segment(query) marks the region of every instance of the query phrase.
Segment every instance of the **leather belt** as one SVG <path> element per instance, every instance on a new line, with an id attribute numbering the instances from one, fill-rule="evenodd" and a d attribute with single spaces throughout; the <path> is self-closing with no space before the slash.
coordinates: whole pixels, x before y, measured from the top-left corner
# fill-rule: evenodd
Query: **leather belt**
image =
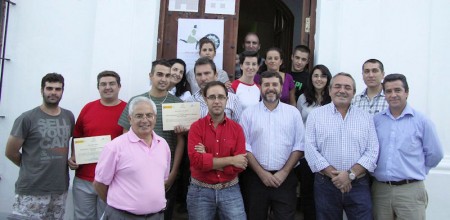
<path id="1" fill-rule="evenodd" d="M 191 178 L 191 183 L 196 185 L 199 186 L 212 189 L 218 190 L 230 187 L 235 185 L 239 183 L 237 176 L 236 178 L 228 182 L 215 184 L 210 184 L 202 182 L 194 178 Z"/>
<path id="2" fill-rule="evenodd" d="M 403 185 L 416 182 L 420 181 L 421 180 L 411 179 L 413 180 L 409 180 L 393 181 L 380 181 L 378 182 L 384 183 L 389 185 L 400 186 L 398 185 Z"/>

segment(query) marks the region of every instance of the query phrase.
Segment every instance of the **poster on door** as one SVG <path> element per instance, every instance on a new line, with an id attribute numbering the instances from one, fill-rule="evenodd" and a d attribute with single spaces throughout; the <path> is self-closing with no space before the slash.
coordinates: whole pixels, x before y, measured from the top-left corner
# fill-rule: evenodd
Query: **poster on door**
<path id="1" fill-rule="evenodd" d="M 223 55 L 224 19 L 184 19 L 180 18 L 178 21 L 177 51 L 177 57 L 184 60 L 187 66 L 187 71 L 193 68 L 196 60 L 200 57 L 199 54 L 200 49 L 199 40 L 204 37 L 207 37 L 215 43 L 216 51 L 214 59 L 217 69 L 223 69 Z"/>

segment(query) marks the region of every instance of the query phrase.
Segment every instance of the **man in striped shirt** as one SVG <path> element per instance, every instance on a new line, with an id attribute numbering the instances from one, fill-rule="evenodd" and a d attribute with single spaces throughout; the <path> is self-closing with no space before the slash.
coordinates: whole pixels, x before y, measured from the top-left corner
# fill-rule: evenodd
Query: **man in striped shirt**
<path id="1" fill-rule="evenodd" d="M 246 205 L 248 220 L 254 220 L 267 219 L 268 210 L 270 206 L 273 215 L 273 219 L 295 219 L 297 179 L 293 169 L 298 163 L 299 159 L 303 156 L 304 146 L 304 129 L 299 111 L 293 106 L 280 102 L 281 91 L 283 83 L 280 75 L 277 72 L 268 71 L 261 73 L 261 94 L 263 101 L 253 106 L 249 107 L 243 112 L 240 123 L 244 131 L 246 143 L 247 156 L 250 168 L 243 174 L 244 198 Z"/>
<path id="2" fill-rule="evenodd" d="M 331 79 L 330 88 L 331 103 L 316 109 L 310 113 L 306 124 L 305 153 L 308 164 L 315 175 L 314 189 L 317 219 L 341 219 L 345 209 L 348 219 L 372 219 L 372 207 L 368 176 L 366 172 L 374 172 L 378 156 L 379 146 L 372 116 L 364 110 L 351 106 L 351 101 L 356 91 L 355 82 L 351 75 L 347 73 L 339 73 Z"/>

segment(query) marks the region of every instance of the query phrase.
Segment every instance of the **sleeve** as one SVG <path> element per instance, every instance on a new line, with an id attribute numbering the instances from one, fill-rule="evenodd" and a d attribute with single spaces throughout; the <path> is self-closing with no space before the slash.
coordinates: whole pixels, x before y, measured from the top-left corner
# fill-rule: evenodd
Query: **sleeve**
<path id="1" fill-rule="evenodd" d="M 430 169 L 437 166 L 442 159 L 443 157 L 443 149 L 441 143 L 439 139 L 436 131 L 434 125 L 429 119 L 425 118 L 423 124 L 424 122 L 423 137 L 423 151 L 425 156 L 425 160 L 426 172 L 428 173 Z"/>
<path id="2" fill-rule="evenodd" d="M 232 83 L 231 87 L 233 91 L 233 93 L 236 93 L 237 91 L 237 89 L 240 83 L 239 84 L 239 80 L 234 80 Z"/>
<path id="3" fill-rule="evenodd" d="M 231 117 L 235 122 L 239 123 L 239 122 L 241 118 L 242 111 L 242 107 L 240 103 L 239 98 L 237 95 L 234 95 L 234 99 L 229 101 L 233 101 L 232 106 L 234 106 L 233 111 L 233 115 Z"/>
<path id="4" fill-rule="evenodd" d="M 118 158 L 118 154 L 117 149 L 116 147 L 115 149 L 114 142 L 108 142 L 110 143 L 106 144 L 101 154 L 100 155 L 99 160 L 96 166 L 95 173 L 95 180 L 106 185 L 110 185 L 114 177 L 114 176 L 116 169 Z M 170 164 L 169 167 L 170 169 Z"/>
<path id="5" fill-rule="evenodd" d="M 236 122 L 236 125 L 235 134 L 237 138 L 236 145 L 235 149 L 231 156 L 235 156 L 240 154 L 244 154 L 246 153 L 245 138 L 244 133 L 242 127 L 238 124 Z M 223 168 L 224 173 L 229 174 L 239 173 L 243 171 L 243 170 L 234 166 L 230 165 Z"/>
<path id="6" fill-rule="evenodd" d="M 252 148 L 250 144 L 249 145 L 250 135 L 250 125 L 251 127 L 249 120 L 250 122 L 249 117 L 247 113 L 249 110 L 248 108 L 242 115 L 240 122 L 241 127 L 243 131 L 245 142 L 245 150 L 249 152 L 252 152 Z"/>
<path id="7" fill-rule="evenodd" d="M 164 180 L 167 181 L 170 174 L 171 164 L 171 153 L 169 145 L 165 141 L 166 147 L 166 151 L 167 165 L 164 176 Z"/>
<path id="8" fill-rule="evenodd" d="M 207 171 L 212 170 L 213 166 L 213 155 L 210 153 L 200 153 L 196 152 L 195 147 L 197 144 L 201 143 L 206 144 L 202 142 L 202 130 L 200 125 L 201 121 L 199 120 L 191 125 L 188 136 L 188 154 L 191 166 L 198 170 L 205 171 Z"/>
<path id="9" fill-rule="evenodd" d="M 318 172 L 319 172 L 329 166 L 330 166 L 329 162 L 323 157 L 319 151 L 317 142 L 316 137 L 315 125 L 316 119 L 316 114 L 313 113 L 309 115 L 306 125 L 305 146 L 305 157 L 313 173 Z"/>
<path id="10" fill-rule="evenodd" d="M 222 82 L 223 83 L 228 82 L 226 81 L 230 81 L 230 80 L 226 71 L 222 70 L 219 70 L 218 73 L 218 80 Z"/>
<path id="11" fill-rule="evenodd" d="M 121 114 L 119 119 L 118 121 L 118 125 L 120 125 L 123 129 L 130 130 L 131 125 L 128 119 L 128 114 L 129 104 L 132 100 L 133 98 L 129 100 Z"/>
<path id="12" fill-rule="evenodd" d="M 293 78 L 289 73 L 286 73 L 286 80 L 287 80 L 289 84 L 288 83 L 289 87 L 289 91 L 296 88 L 295 87 L 295 86 Z"/>
<path id="13" fill-rule="evenodd" d="M 367 120 L 369 121 L 368 126 L 369 126 L 367 134 L 367 140 L 365 150 L 361 158 L 356 162 L 370 172 L 374 171 L 377 165 L 378 156 L 379 152 L 379 144 L 375 127 L 373 117 L 369 115 Z"/>
<path id="14" fill-rule="evenodd" d="M 295 136 L 294 145 L 292 151 L 292 152 L 297 151 L 304 151 L 305 149 L 305 132 L 304 128 L 303 123 L 295 123 Z M 302 119 L 300 113 L 295 111 L 295 109 L 292 110 L 294 110 L 293 115 L 294 113 L 294 121 L 297 122 L 302 122 Z"/>
<path id="15" fill-rule="evenodd" d="M 86 106 L 84 106 L 79 115 L 77 119 L 74 127 L 73 136 L 75 138 L 83 137 L 85 136 L 83 131 L 84 123 L 84 117 L 86 113 Z"/>
<path id="16" fill-rule="evenodd" d="M 28 116 L 24 113 L 22 113 L 14 122 L 10 135 L 18 138 L 25 139 L 28 135 L 29 130 L 31 126 L 31 121 Z"/>

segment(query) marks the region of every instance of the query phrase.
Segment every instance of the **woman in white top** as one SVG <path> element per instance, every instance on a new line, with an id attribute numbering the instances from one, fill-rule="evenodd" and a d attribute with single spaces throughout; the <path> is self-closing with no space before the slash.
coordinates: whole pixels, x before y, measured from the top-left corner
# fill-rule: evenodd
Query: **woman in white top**
<path id="1" fill-rule="evenodd" d="M 199 49 L 200 47 L 199 53 L 200 57 L 207 57 L 211 60 L 213 60 L 216 54 L 216 49 L 215 45 L 213 41 L 206 37 L 204 37 L 199 40 Z M 191 87 L 191 90 L 192 94 L 193 94 L 200 90 L 200 89 L 195 78 L 195 74 L 194 69 L 192 69 L 188 71 L 187 75 L 187 79 Z M 231 87 L 231 83 L 229 79 L 228 75 L 224 70 L 218 69 L 217 70 L 218 76 L 217 80 L 222 82 L 226 85 L 227 89 Z"/>
<path id="2" fill-rule="evenodd" d="M 239 55 L 240 68 L 242 69 L 242 76 L 237 80 L 233 81 L 231 87 L 236 95 L 239 97 L 239 101 L 241 104 L 243 110 L 250 106 L 257 104 L 260 100 L 260 90 L 259 85 L 254 82 L 254 78 L 259 68 L 258 59 L 258 55 L 256 51 L 245 51 Z"/>
<path id="3" fill-rule="evenodd" d="M 172 76 L 169 88 L 169 93 L 178 97 L 184 101 L 185 101 L 185 99 L 191 96 L 189 82 L 187 82 L 186 72 L 186 66 L 185 62 L 181 59 L 176 58 L 174 59 L 168 60 L 171 65 L 171 76 Z"/>
<path id="4" fill-rule="evenodd" d="M 329 85 L 332 77 L 330 71 L 326 66 L 322 65 L 315 65 L 311 73 L 308 77 L 307 85 L 304 92 L 298 99 L 297 103 L 297 107 L 302 115 L 303 122 L 305 125 L 309 113 L 314 109 L 327 104 L 331 102 L 331 98 L 329 94 Z"/>

